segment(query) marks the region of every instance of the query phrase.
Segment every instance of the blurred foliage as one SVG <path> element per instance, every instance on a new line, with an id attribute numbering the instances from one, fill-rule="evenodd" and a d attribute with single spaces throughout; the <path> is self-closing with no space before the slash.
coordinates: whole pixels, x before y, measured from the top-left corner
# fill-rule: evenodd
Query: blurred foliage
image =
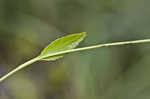
<path id="1" fill-rule="evenodd" d="M 37 55 L 45 45 L 56 39 L 69 33 L 80 32 L 87 31 L 88 35 L 85 41 L 79 46 L 84 46 L 101 43 L 130 40 L 150 38 L 150 27 L 150 1 L 148 0 L 19 0 L 0 0 L 0 68 L 1 76 L 11 70 L 16 66 Z M 18 73 L 0 85 L 0 99 L 71 99 L 142 99 L 150 99 L 150 79 L 149 75 L 150 67 L 149 68 L 150 62 L 149 61 L 150 57 L 149 52 L 150 48 L 148 44 L 144 44 L 142 45 L 137 45 L 108 48 L 96 49 L 96 50 L 77 53 L 70 55 L 54 62 L 44 62 L 35 64 Z"/>

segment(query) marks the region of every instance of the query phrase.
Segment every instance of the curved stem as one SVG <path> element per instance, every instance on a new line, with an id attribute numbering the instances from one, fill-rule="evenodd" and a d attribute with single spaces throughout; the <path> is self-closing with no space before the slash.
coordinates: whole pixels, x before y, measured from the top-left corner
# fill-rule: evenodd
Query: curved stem
<path id="1" fill-rule="evenodd" d="M 19 71 L 33 63 L 39 60 L 39 58 L 37 57 L 35 58 L 34 58 L 28 61 L 21 65 L 20 65 L 16 68 L 7 74 L 5 75 L 1 78 L 0 79 L 0 83 L 6 79 L 14 74 Z"/>
<path id="2" fill-rule="evenodd" d="M 131 41 L 117 42 L 112 43 L 102 44 L 91 46 L 79 48 L 68 50 L 59 52 L 46 55 L 38 58 L 40 58 L 40 60 L 48 57 L 50 57 L 54 56 L 52 57 L 56 56 L 63 55 L 76 52 L 84 51 L 93 49 L 105 47 L 120 46 L 134 44 L 135 44 L 150 43 L 150 39 L 146 39 L 142 40 L 137 40 Z"/>
<path id="3" fill-rule="evenodd" d="M 23 64 L 18 66 L 18 67 L 2 77 L 1 79 L 0 77 L 0 83 L 17 72 L 21 70 L 31 64 L 35 62 L 43 59 L 44 58 L 50 57 L 59 56 L 75 52 L 78 52 L 88 50 L 99 48 L 104 47 L 119 46 L 133 44 L 137 44 L 146 43 L 150 42 L 150 39 L 146 39 L 142 40 L 138 40 L 132 41 L 118 42 L 112 43 L 102 44 L 86 47 L 80 48 L 68 50 L 55 53 L 50 54 L 43 56 L 39 56 L 30 60 Z"/>

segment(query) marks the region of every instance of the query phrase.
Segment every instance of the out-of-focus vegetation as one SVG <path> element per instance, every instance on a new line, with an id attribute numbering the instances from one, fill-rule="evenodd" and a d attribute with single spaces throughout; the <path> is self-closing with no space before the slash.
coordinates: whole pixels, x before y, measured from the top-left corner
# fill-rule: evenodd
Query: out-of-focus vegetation
<path id="1" fill-rule="evenodd" d="M 1 0 L 0 3 L 0 72 L 0 76 L 5 74 L 16 66 L 37 55 L 46 44 L 60 37 L 70 33 L 86 31 L 88 34 L 87 39 L 79 46 L 85 46 L 100 43 L 140 39 L 150 38 L 150 11 L 149 0 L 19 0 Z M 121 47 L 97 49 L 93 51 L 88 51 L 69 55 L 66 57 L 55 62 L 44 62 L 35 64 L 18 73 L 0 85 L 0 99 L 150 99 L 150 76 L 149 78 L 150 71 L 150 57 L 149 53 L 150 47 L 148 44 L 144 45 L 123 46 Z"/>

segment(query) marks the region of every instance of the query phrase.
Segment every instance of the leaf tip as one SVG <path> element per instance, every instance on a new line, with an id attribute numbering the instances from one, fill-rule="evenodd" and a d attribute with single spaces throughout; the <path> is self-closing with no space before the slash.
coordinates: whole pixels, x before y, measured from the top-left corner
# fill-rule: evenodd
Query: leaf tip
<path id="1" fill-rule="evenodd" d="M 82 35 L 85 36 L 87 35 L 87 32 L 81 32 Z"/>
<path id="2" fill-rule="evenodd" d="M 81 39 L 81 41 L 87 36 L 87 32 L 80 32 L 82 33 L 77 33 L 80 35 Z"/>

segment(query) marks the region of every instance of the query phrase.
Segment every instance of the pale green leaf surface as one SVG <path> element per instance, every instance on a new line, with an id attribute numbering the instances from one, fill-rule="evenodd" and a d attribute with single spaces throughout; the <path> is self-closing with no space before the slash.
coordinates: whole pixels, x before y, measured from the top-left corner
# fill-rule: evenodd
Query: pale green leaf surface
<path id="1" fill-rule="evenodd" d="M 41 57 L 52 54 L 62 51 L 64 51 L 69 50 L 74 48 L 83 40 L 86 35 L 86 32 L 81 32 L 83 33 L 77 33 L 65 36 L 66 37 L 59 38 L 54 41 L 45 48 L 41 53 L 39 57 Z M 61 56 L 57 55 L 59 56 L 47 57 L 40 60 L 44 60 L 49 61 L 58 59 L 62 57 L 63 57 L 63 55 L 59 55 Z"/>

